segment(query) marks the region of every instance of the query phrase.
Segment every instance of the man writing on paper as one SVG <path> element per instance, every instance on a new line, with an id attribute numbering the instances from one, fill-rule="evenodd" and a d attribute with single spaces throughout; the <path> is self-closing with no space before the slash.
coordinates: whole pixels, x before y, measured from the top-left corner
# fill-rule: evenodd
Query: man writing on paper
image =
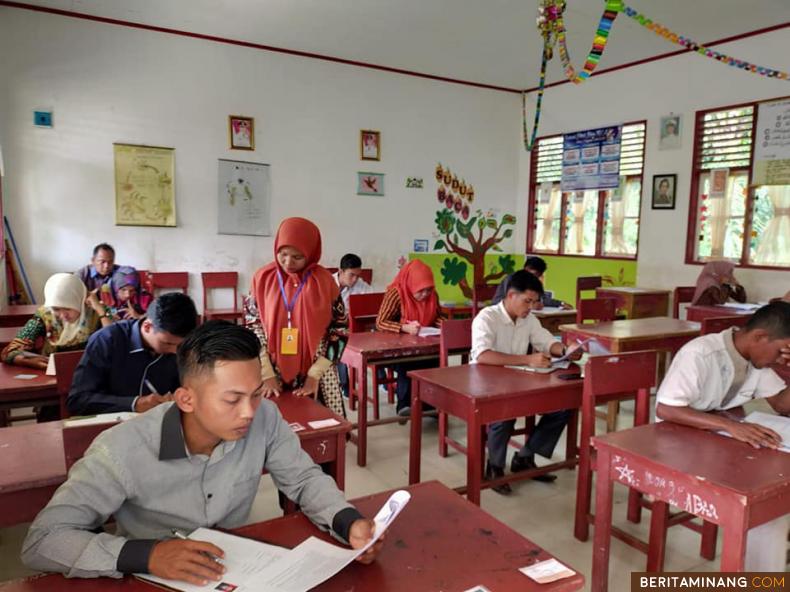
<path id="1" fill-rule="evenodd" d="M 208 321 L 193 332 L 178 348 L 178 364 L 182 385 L 174 394 L 175 402 L 163 404 L 98 436 L 83 458 L 71 470 L 69 476 L 31 526 L 22 549 L 22 561 L 33 569 L 61 572 L 70 577 L 118 577 L 127 573 L 146 573 L 199 585 L 219 580 L 225 568 L 211 556 L 221 558 L 224 551 L 210 543 L 169 538 L 173 529 L 189 532 L 199 527 L 234 528 L 246 523 L 264 468 L 269 472 L 278 489 L 298 504 L 312 522 L 359 549 L 373 536 L 375 526 L 346 501 L 334 483 L 302 449 L 298 438 L 284 421 L 273 402 L 262 400 L 260 342 L 250 330 L 224 321 Z M 370 563 L 381 548 L 380 540 L 357 560 Z M 97 529 L 113 515 L 117 526 L 115 536 Z"/>
<path id="2" fill-rule="evenodd" d="M 777 448 L 782 440 L 779 434 L 766 427 L 740 421 L 738 416 L 725 410 L 737 408 L 754 399 L 762 398 L 779 414 L 790 415 L 790 390 L 782 379 L 768 366 L 775 363 L 786 365 L 790 362 L 790 303 L 778 301 L 758 309 L 741 330 L 732 329 L 699 337 L 686 344 L 675 357 L 657 393 L 656 417 L 705 430 L 726 432 L 734 438 L 756 447 Z M 784 571 L 786 562 L 786 543 L 790 516 L 785 516 L 750 530 L 747 541 L 745 571 Z"/>
<path id="3" fill-rule="evenodd" d="M 543 285 L 536 275 L 521 269 L 511 276 L 504 299 L 500 303 L 485 308 L 479 312 L 472 324 L 472 346 L 470 358 L 472 363 L 503 366 L 508 365 L 525 365 L 544 368 L 551 366 L 551 355 L 558 357 L 565 355 L 565 347 L 552 336 L 530 312 L 539 306 L 543 293 Z M 511 472 L 537 468 L 533 457 L 536 453 L 549 459 L 570 417 L 571 411 L 559 411 L 543 415 L 528 440 L 527 444 L 514 454 L 511 464 Z M 490 424 L 488 436 L 489 461 L 486 466 L 486 479 L 492 479 L 504 476 L 507 446 L 516 420 L 507 420 Z M 511 486 L 506 483 L 493 487 L 494 491 L 504 495 L 511 493 Z M 548 482 L 557 478 L 553 475 L 540 475 L 534 480 Z M 569 359 L 576 360 L 582 356 L 581 347 L 570 353 Z M 528 355 L 530 346 L 536 352 Z"/>

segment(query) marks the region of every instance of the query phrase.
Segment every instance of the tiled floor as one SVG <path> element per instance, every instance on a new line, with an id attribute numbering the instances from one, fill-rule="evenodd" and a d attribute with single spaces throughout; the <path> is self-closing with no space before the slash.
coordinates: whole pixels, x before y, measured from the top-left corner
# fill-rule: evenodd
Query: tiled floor
<path id="1" fill-rule="evenodd" d="M 575 470 L 563 470 L 554 485 L 528 481 L 515 484 L 513 494 L 505 498 L 488 489 L 482 492 L 482 508 L 590 578 L 592 542 L 581 543 L 573 537 L 573 522 L 576 476 Z M 368 466 L 360 469 L 355 463 L 356 447 L 350 444 L 347 449 L 346 494 L 352 498 L 408 484 L 408 426 L 389 424 L 372 428 L 369 435 Z M 424 480 L 436 479 L 451 487 L 461 486 L 465 478 L 465 457 L 455 451 L 443 460 L 436 452 L 437 423 L 426 418 L 423 431 L 422 476 Z M 666 567 L 670 571 L 704 571 L 717 569 L 718 562 L 705 562 L 699 555 L 699 535 L 683 527 L 670 529 Z M 611 543 L 610 588 L 613 592 L 627 592 L 630 588 L 630 572 L 645 570 L 645 555 L 615 540 Z M 19 550 L 27 525 L 0 530 L 0 581 L 30 574 L 18 560 Z M 250 520 L 254 522 L 279 516 L 276 496 L 270 478 L 264 477 L 261 482 Z M 625 521 L 625 500 L 624 489 L 616 494 L 614 516 L 620 526 L 646 539 L 649 519 L 644 519 L 638 526 Z M 451 435 L 462 439 L 466 426 L 451 419 Z M 621 413 L 620 426 L 630 425 L 632 418 L 627 408 Z M 390 409 L 382 409 L 382 415 L 392 414 Z M 561 441 L 556 450 L 563 451 L 565 446 Z"/>

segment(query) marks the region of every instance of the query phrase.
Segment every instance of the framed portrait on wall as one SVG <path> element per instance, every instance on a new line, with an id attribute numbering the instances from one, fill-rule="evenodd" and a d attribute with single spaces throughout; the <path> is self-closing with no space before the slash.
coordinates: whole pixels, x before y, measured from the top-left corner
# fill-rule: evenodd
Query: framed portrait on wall
<path id="1" fill-rule="evenodd" d="M 681 148 L 681 129 L 682 119 L 680 115 L 672 114 L 660 117 L 659 144 L 659 150 L 672 150 Z"/>
<path id="2" fill-rule="evenodd" d="M 254 118 L 234 115 L 229 115 L 229 137 L 230 149 L 241 150 L 254 150 Z"/>
<path id="3" fill-rule="evenodd" d="M 651 209 L 674 209 L 676 200 L 676 174 L 668 174 L 664 175 L 653 175 Z"/>
<path id="4" fill-rule="evenodd" d="M 381 136 L 379 131 L 371 130 L 360 130 L 360 156 L 361 160 L 366 160 L 379 161 L 381 154 Z"/>

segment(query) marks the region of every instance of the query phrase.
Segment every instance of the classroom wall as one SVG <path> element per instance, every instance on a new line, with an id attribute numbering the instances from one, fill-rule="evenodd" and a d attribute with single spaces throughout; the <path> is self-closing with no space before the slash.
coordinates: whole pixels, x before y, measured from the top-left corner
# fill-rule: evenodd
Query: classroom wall
<path id="1" fill-rule="evenodd" d="M 217 235 L 217 158 L 249 160 L 272 164 L 273 225 L 286 216 L 303 215 L 317 222 L 323 231 L 324 263 L 334 265 L 347 250 L 362 254 L 365 266 L 375 268 L 374 283 L 383 288 L 395 273 L 398 257 L 407 255 L 415 238 L 432 239 L 436 207 L 434 169 L 439 161 L 474 185 L 478 207 L 511 212 L 518 186 L 519 96 L 180 37 L 0 7 L 0 138 L 6 165 L 5 205 L 24 263 L 39 297 L 46 278 L 55 271 L 73 270 L 87 262 L 93 244 L 107 240 L 116 247 L 119 262 L 160 271 L 190 270 L 193 297 L 200 295 L 200 270 L 239 270 L 245 289 L 255 268 L 271 260 L 273 238 Z M 175 147 L 178 228 L 114 227 L 113 141 Z M 253 153 L 228 150 L 227 118 L 230 113 L 255 117 L 257 150 Z M 386 172 L 385 197 L 356 196 L 356 171 Z M 359 129 L 382 131 L 382 162 L 359 161 Z M 34 108 L 53 108 L 54 130 L 32 126 Z M 424 177 L 424 189 L 405 189 L 406 176 Z M 505 252 L 513 252 L 517 245 L 512 238 L 501 245 Z"/>
<path id="2" fill-rule="evenodd" d="M 688 213 L 695 110 L 790 95 L 790 84 L 786 81 L 774 80 L 741 71 L 695 54 L 687 54 L 595 77 L 580 85 L 567 84 L 547 90 L 544 97 L 539 135 L 548 135 L 644 119 L 648 121 L 637 279 L 640 286 L 672 289 L 679 285 L 693 285 L 701 266 L 684 264 Z M 764 66 L 787 69 L 786 57 L 790 52 L 790 37 L 784 29 L 767 34 L 717 46 L 715 50 Z M 741 269 L 736 275 L 747 288 L 749 300 L 756 301 L 783 294 L 790 288 L 790 272 Z M 650 210 L 650 188 L 653 174 L 678 174 L 676 210 Z M 670 113 L 682 114 L 682 149 L 670 151 L 658 151 L 659 118 Z M 522 147 L 520 151 L 520 174 L 517 216 L 525 220 L 527 209 L 530 156 Z M 613 47 L 617 42 L 616 27 L 635 25 L 617 20 L 610 42 Z M 520 225 L 519 245 L 525 245 L 526 225 Z M 559 62 L 552 64 L 555 75 L 560 75 Z M 667 42 L 667 52 L 678 48 Z M 605 53 L 600 65 L 607 66 Z M 581 47 L 574 57 L 581 59 Z M 645 36 L 654 34 L 645 30 Z"/>

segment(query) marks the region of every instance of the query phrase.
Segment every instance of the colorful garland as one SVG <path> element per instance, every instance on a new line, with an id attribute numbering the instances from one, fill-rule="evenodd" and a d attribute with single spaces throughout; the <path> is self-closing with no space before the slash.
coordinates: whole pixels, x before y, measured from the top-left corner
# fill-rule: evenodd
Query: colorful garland
<path id="1" fill-rule="evenodd" d="M 623 0 L 607 0 L 604 13 L 601 17 L 591 49 L 585 61 L 582 71 L 577 73 L 570 61 L 570 57 L 567 46 L 566 32 L 561 12 L 558 17 L 556 23 L 556 34 L 560 56 L 567 79 L 576 84 L 580 84 L 590 77 L 597 66 L 605 49 L 613 23 L 619 13 L 625 9 Z"/>
<path id="2" fill-rule="evenodd" d="M 532 150 L 536 142 L 537 133 L 540 119 L 542 102 L 545 88 L 545 81 L 550 52 L 550 46 L 544 44 L 544 49 L 542 58 L 539 85 L 537 93 L 536 105 L 532 131 L 531 136 L 528 141 L 529 134 L 527 125 L 526 98 L 527 92 L 522 90 L 522 111 L 523 133 L 523 138 L 525 149 L 529 152 Z"/>
<path id="3" fill-rule="evenodd" d="M 743 70 L 763 76 L 785 80 L 790 79 L 790 73 L 756 65 L 744 60 L 740 60 L 710 49 L 688 38 L 676 34 L 662 25 L 647 18 L 630 7 L 625 7 L 623 12 L 639 24 L 671 42 L 675 43 L 704 56 Z"/>

